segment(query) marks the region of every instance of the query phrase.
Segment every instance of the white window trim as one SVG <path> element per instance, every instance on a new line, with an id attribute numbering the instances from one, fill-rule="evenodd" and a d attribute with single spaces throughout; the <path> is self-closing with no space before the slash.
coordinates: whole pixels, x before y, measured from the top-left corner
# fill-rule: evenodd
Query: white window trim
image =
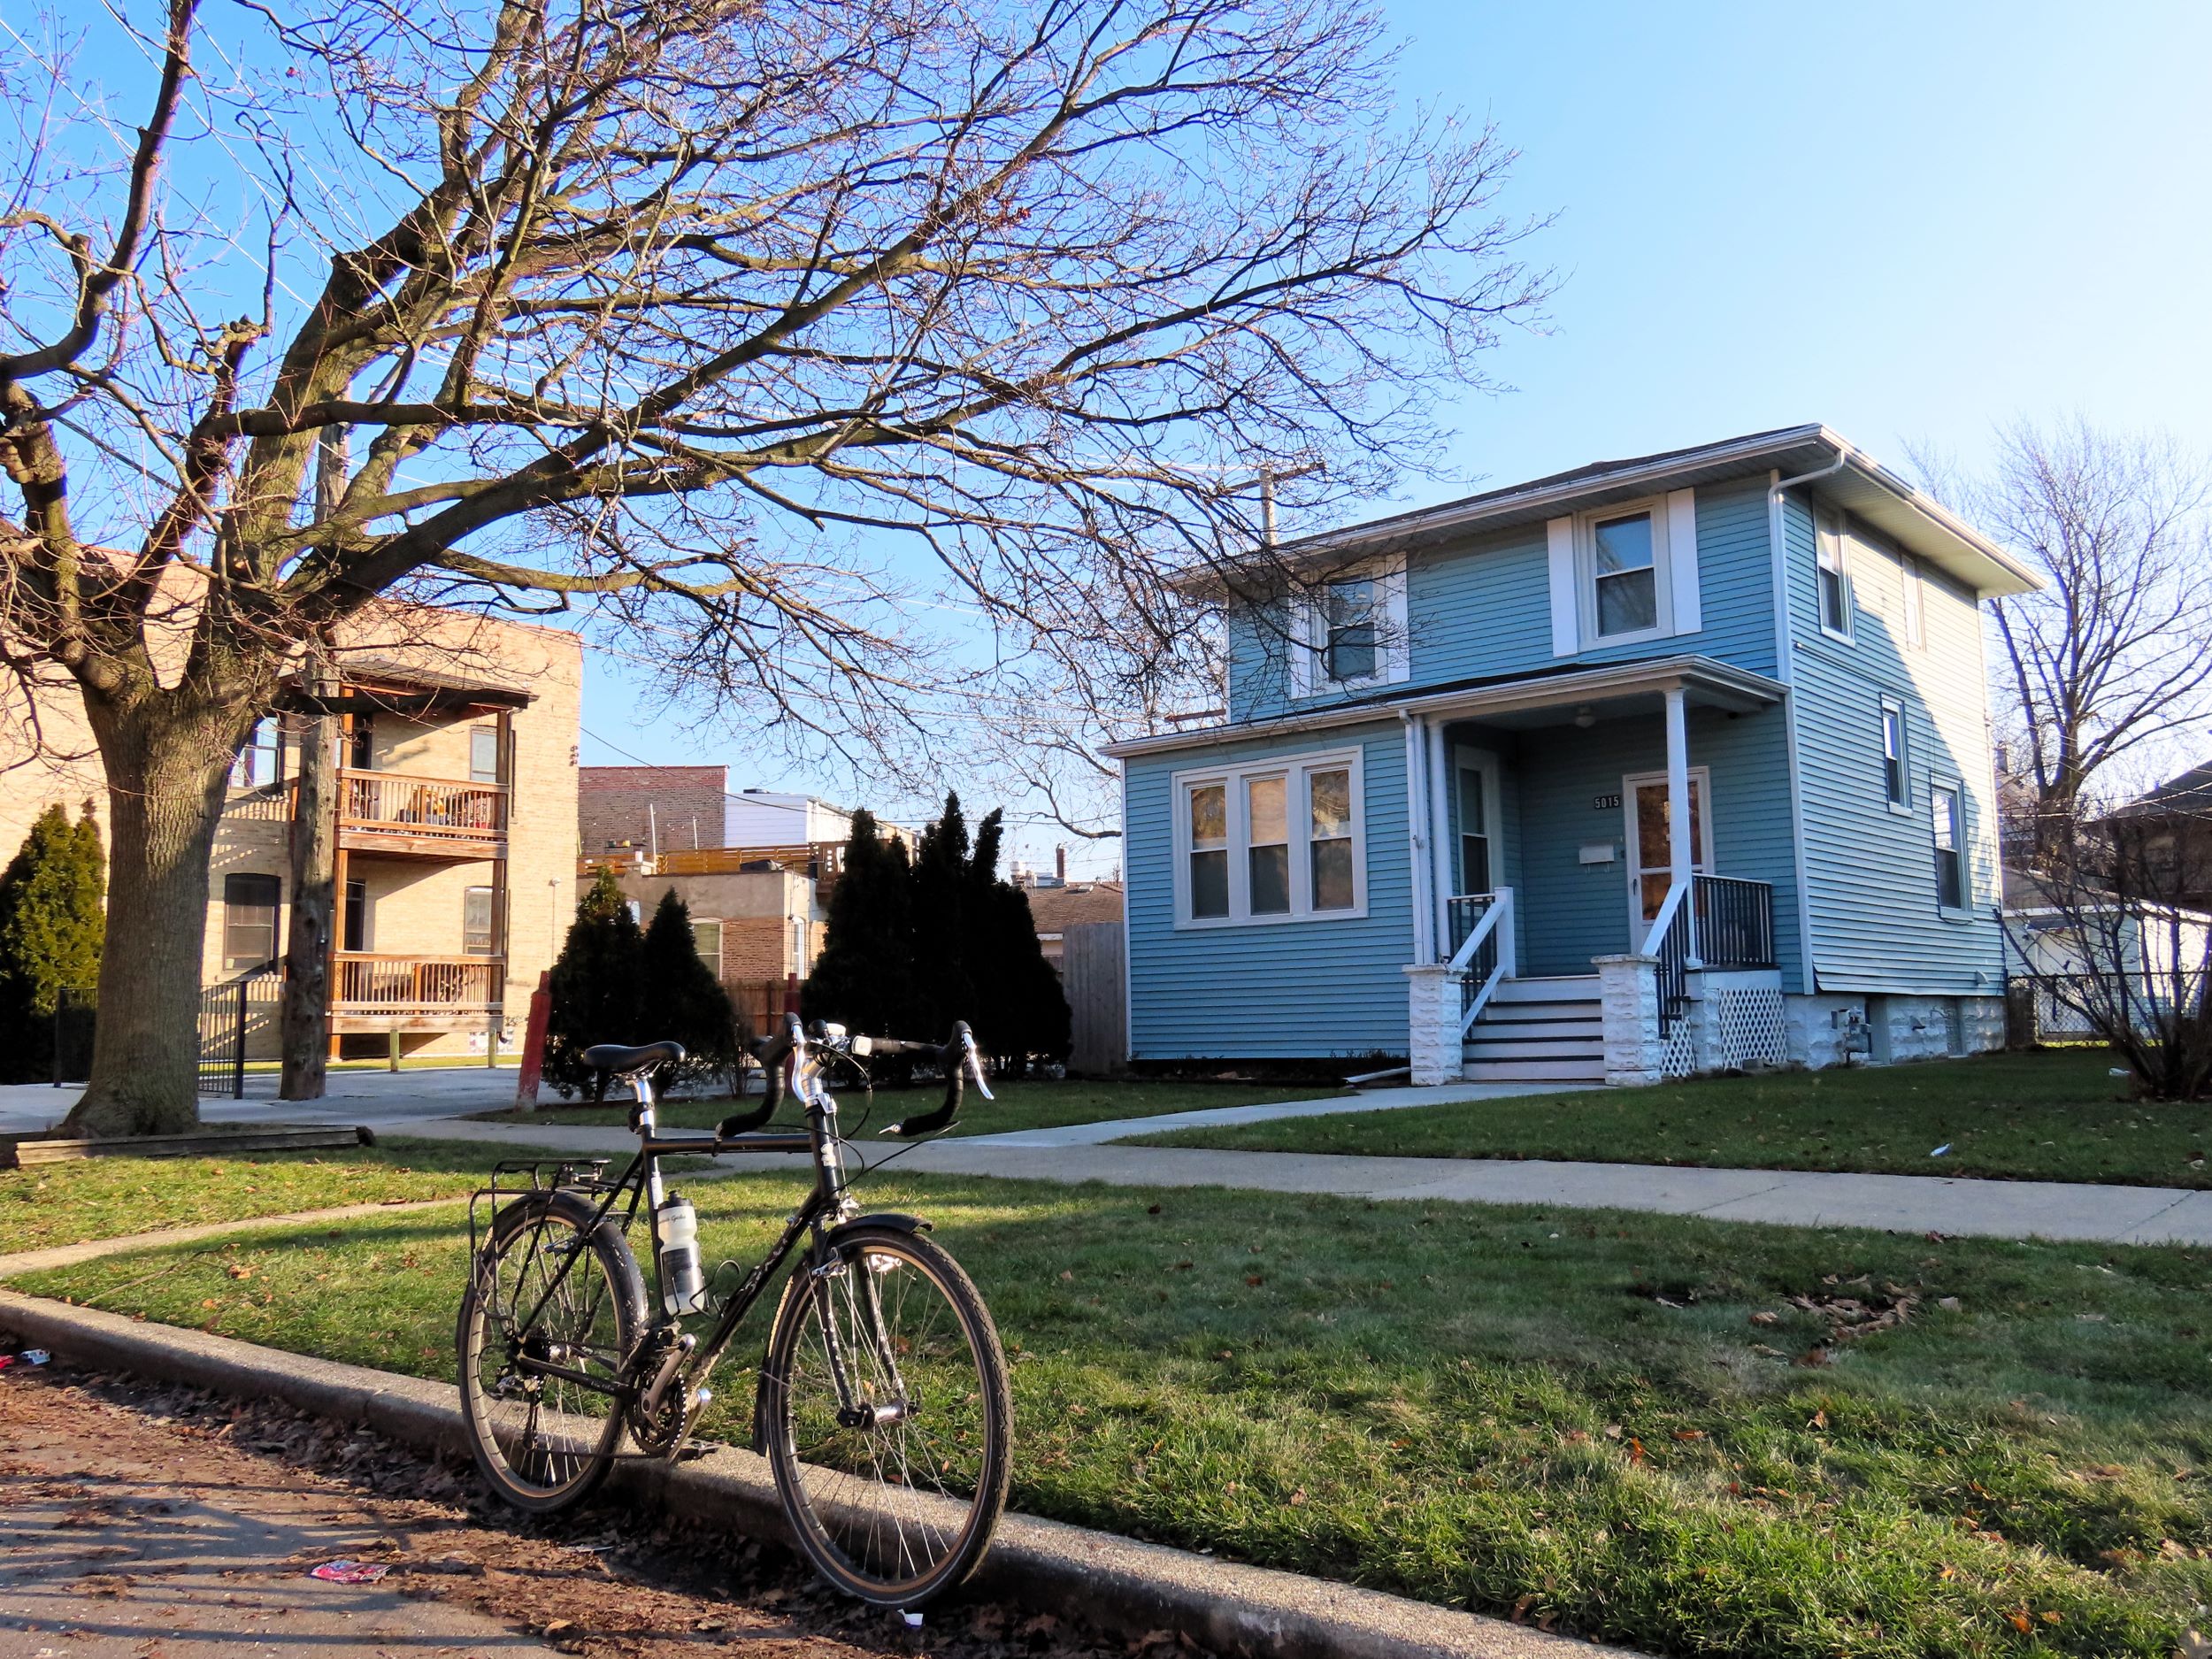
<path id="1" fill-rule="evenodd" d="M 1333 572 L 1312 590 L 1294 597 L 1288 633 L 1290 695 L 1295 699 L 1331 696 L 1407 680 L 1409 673 L 1405 560 L 1401 557 Z M 1377 584 L 1378 637 L 1378 669 L 1373 675 L 1341 680 L 1330 678 L 1325 670 L 1327 627 L 1325 593 L 1331 582 L 1368 580 Z"/>
<path id="2" fill-rule="evenodd" d="M 1909 721 L 1901 701 L 1895 697 L 1885 695 L 1878 699 L 1881 717 L 1894 714 L 1897 718 L 1900 749 L 1899 760 L 1901 798 L 1888 796 L 1887 789 L 1886 748 L 1878 757 L 1882 761 L 1884 794 L 1889 810 L 1895 815 L 1912 816 L 1911 743 Z M 1878 716 L 1878 738 L 1886 743 L 1887 722 Z"/>
<path id="3" fill-rule="evenodd" d="M 1816 518 L 1816 579 L 1814 594 L 1816 617 L 1821 632 L 1827 638 L 1847 644 L 1853 643 L 1856 607 L 1845 525 L 1839 516 L 1823 513 Z M 1841 595 L 1842 628 L 1831 626 L 1823 594 L 1822 573 L 1829 568 L 1823 561 L 1832 552 Z"/>
<path id="4" fill-rule="evenodd" d="M 1326 923 L 1364 918 L 1368 913 L 1363 749 L 1352 749 L 1291 754 L 1175 772 L 1171 776 L 1174 927 L 1179 930 L 1201 930 L 1294 923 Z M 1291 909 L 1285 913 L 1256 915 L 1250 913 L 1247 780 L 1286 775 L 1291 781 L 1286 807 L 1293 830 L 1290 844 Z M 1349 908 L 1315 911 L 1311 904 L 1310 774 L 1340 769 L 1348 771 L 1354 904 Z M 1194 787 L 1223 785 L 1227 823 L 1229 913 L 1223 917 L 1194 918 L 1190 914 L 1189 856 L 1191 850 L 1189 798 Z"/>
<path id="5" fill-rule="evenodd" d="M 1955 833 L 1960 872 L 1961 905 L 1954 907 L 1938 902 L 1938 913 L 1947 921 L 1972 921 L 1978 918 L 1974 907 L 1975 891 L 1971 840 L 1966 809 L 1967 795 L 1958 779 L 1932 773 L 1929 780 L 1930 816 L 1926 826 L 1930 835 L 1931 876 L 1933 879 L 1932 856 L 1934 851 L 1932 807 L 1938 791 L 1950 793 L 1956 809 Z"/>
<path id="6" fill-rule="evenodd" d="M 1578 629 L 1582 649 L 1609 648 L 1670 637 L 1676 634 L 1672 526 L 1667 495 L 1661 495 L 1577 513 L 1574 526 Z M 1647 514 L 1651 519 L 1655 620 L 1652 627 L 1631 632 L 1601 634 L 1598 626 L 1595 529 L 1599 524 L 1640 514 Z"/>

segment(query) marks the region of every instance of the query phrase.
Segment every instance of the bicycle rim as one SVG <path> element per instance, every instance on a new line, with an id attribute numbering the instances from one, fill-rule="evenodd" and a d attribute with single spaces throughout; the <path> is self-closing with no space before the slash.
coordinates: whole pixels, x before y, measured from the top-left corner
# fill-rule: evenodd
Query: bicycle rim
<path id="1" fill-rule="evenodd" d="M 584 1496 L 603 1473 L 622 1431 L 621 1402 L 612 1392 L 629 1337 L 624 1303 L 606 1258 L 567 1217 L 544 1211 L 494 1241 L 480 1258 L 464 1321 L 461 1361 L 472 1438 L 480 1466 L 509 1501 L 536 1510 L 563 1507 Z M 542 1370 L 549 1365 L 603 1385 L 598 1387 Z"/>
<path id="2" fill-rule="evenodd" d="M 771 1450 L 780 1492 L 807 1552 L 825 1574 L 849 1593 L 878 1605 L 913 1608 L 964 1579 L 982 1555 L 1006 1497 L 1009 1401 L 995 1331 L 972 1285 L 942 1251 L 909 1236 L 885 1233 L 849 1245 L 841 1269 L 817 1281 L 803 1267 L 776 1335 Z M 849 1392 L 841 1396 L 833 1354 L 843 1362 Z M 856 1422 L 847 1402 L 869 1413 L 867 1423 Z"/>

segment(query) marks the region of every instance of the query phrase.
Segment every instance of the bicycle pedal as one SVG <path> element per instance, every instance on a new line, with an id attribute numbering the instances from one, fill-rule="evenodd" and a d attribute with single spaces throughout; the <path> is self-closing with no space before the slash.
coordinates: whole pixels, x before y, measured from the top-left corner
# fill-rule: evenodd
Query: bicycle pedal
<path id="1" fill-rule="evenodd" d="M 716 1448 L 712 1443 L 702 1440 L 693 1440 L 685 1441 L 677 1448 L 672 1460 L 679 1463 L 696 1461 L 710 1455 Z"/>

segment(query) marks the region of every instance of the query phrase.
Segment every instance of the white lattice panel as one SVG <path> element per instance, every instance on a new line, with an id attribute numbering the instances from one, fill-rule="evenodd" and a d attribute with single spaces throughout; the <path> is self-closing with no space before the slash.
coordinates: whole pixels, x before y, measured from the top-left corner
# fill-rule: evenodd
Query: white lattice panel
<path id="1" fill-rule="evenodd" d="M 1686 1018 L 1677 1020 L 1665 1039 L 1662 1056 L 1662 1075 L 1668 1079 L 1682 1079 L 1693 1075 L 1698 1068 L 1694 1022 Z"/>
<path id="2" fill-rule="evenodd" d="M 1715 1019 L 1719 1053 L 1713 1056 L 1713 1064 L 1721 1069 L 1740 1069 L 1752 1063 L 1780 1067 L 1788 1061 L 1783 997 L 1778 988 L 1724 988 L 1715 993 Z"/>

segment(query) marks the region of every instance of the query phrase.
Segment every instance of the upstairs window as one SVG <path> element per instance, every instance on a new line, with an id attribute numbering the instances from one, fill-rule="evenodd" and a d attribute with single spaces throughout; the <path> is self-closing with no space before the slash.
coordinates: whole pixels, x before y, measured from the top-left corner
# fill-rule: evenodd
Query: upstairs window
<path id="1" fill-rule="evenodd" d="M 353 716 L 345 747 L 345 764 L 348 768 L 357 771 L 366 771 L 373 769 L 373 717 L 366 715 Z"/>
<path id="2" fill-rule="evenodd" d="M 1901 704 L 1884 698 L 1880 710 L 1885 795 L 1889 805 L 1901 810 L 1909 806 L 1905 720 Z"/>
<path id="3" fill-rule="evenodd" d="M 1847 642 L 1852 637 L 1853 598 L 1844 539 L 1839 523 L 1824 518 L 1818 528 L 1816 558 L 1817 598 L 1820 625 L 1824 634 Z"/>
<path id="4" fill-rule="evenodd" d="M 281 780 L 282 756 L 280 728 L 275 718 L 265 718 L 256 723 L 233 765 L 231 782 L 234 787 L 248 787 L 265 786 Z"/>
<path id="5" fill-rule="evenodd" d="M 1935 882 L 1939 907 L 1947 910 L 1965 910 L 1968 902 L 1959 795 L 1955 787 L 1937 786 L 1931 789 Z"/>
<path id="6" fill-rule="evenodd" d="M 500 780 L 499 733 L 495 726 L 476 726 L 470 728 L 470 778 L 472 782 L 495 784 Z"/>
<path id="7" fill-rule="evenodd" d="M 1333 918 L 1364 913 L 1363 838 L 1360 758 L 1356 750 L 1286 757 L 1176 775 L 1177 926 Z"/>
<path id="8" fill-rule="evenodd" d="M 1645 511 L 1594 522 L 1592 527 L 1596 630 L 1600 639 L 1642 634 L 1659 626 L 1657 568 L 1653 513 Z"/>
<path id="9" fill-rule="evenodd" d="M 1377 674 L 1378 660 L 1377 583 L 1371 579 L 1363 578 L 1329 583 L 1325 596 L 1325 672 L 1329 680 L 1339 683 L 1371 680 Z"/>
<path id="10" fill-rule="evenodd" d="M 1289 632 L 1290 695 L 1306 697 L 1404 680 L 1408 675 L 1405 569 L 1402 562 L 1342 573 L 1307 589 L 1293 604 Z"/>

